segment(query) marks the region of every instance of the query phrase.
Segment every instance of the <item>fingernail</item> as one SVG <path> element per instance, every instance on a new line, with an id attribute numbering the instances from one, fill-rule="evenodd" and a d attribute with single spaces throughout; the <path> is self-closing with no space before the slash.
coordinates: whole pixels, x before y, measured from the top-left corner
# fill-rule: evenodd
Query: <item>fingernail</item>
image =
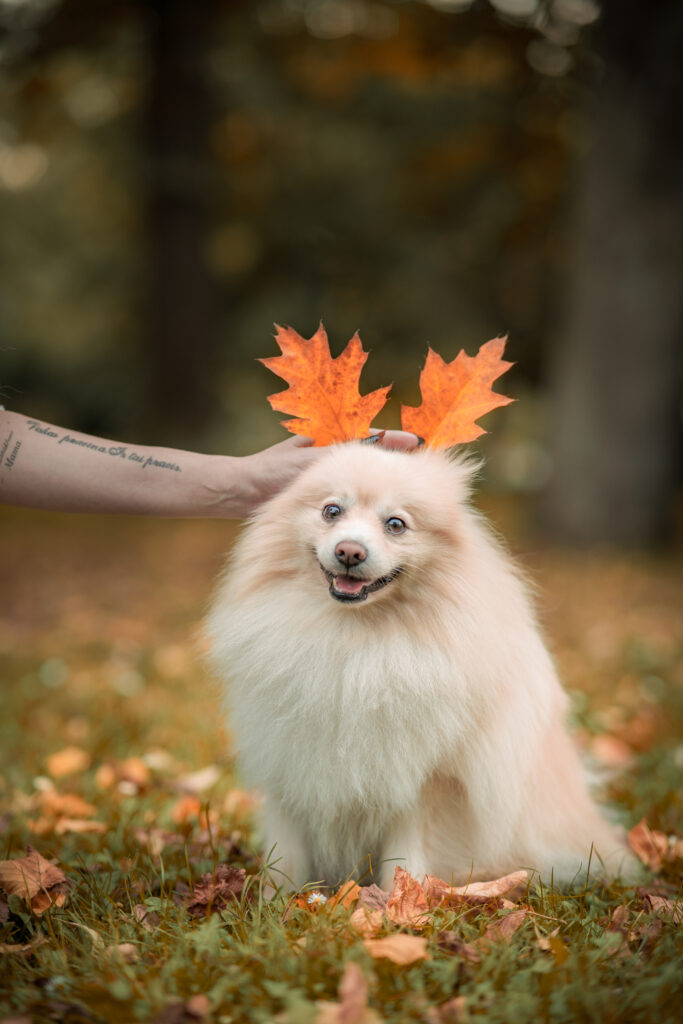
<path id="1" fill-rule="evenodd" d="M 360 443 L 367 444 L 374 444 L 379 442 L 384 434 L 377 434 L 375 435 L 371 435 L 367 437 L 360 439 Z"/>
<path id="2" fill-rule="evenodd" d="M 425 439 L 421 437 L 418 435 L 415 436 L 418 438 L 418 443 L 416 447 L 421 447 L 425 445 Z"/>

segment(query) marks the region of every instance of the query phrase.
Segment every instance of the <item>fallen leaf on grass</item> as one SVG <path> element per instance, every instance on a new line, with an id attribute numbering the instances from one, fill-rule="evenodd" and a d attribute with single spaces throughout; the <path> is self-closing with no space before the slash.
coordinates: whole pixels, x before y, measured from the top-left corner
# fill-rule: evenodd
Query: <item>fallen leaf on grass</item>
<path id="1" fill-rule="evenodd" d="M 134 831 L 134 835 L 137 841 L 142 845 L 146 846 L 151 856 L 158 857 L 166 847 L 179 845 L 182 846 L 186 843 L 184 836 L 161 828 L 154 828 L 147 830 L 137 827 Z"/>
<path id="2" fill-rule="evenodd" d="M 590 751 L 593 756 L 607 766 L 613 768 L 625 767 L 633 761 L 634 751 L 628 744 L 618 737 L 607 734 L 598 734 L 591 740 Z"/>
<path id="3" fill-rule="evenodd" d="M 639 858 L 652 872 L 656 873 L 661 869 L 663 861 L 669 849 L 669 842 L 667 837 L 663 832 L 652 830 L 648 827 L 645 817 L 640 822 L 631 829 L 628 834 L 629 845 Z"/>
<path id="4" fill-rule="evenodd" d="M 82 833 L 103 834 L 108 830 L 107 824 L 103 822 L 83 819 L 62 818 L 57 821 L 54 827 L 54 832 L 59 835 L 71 832 L 71 833 Z"/>
<path id="5" fill-rule="evenodd" d="M 369 886 L 361 887 L 359 892 L 358 899 L 359 904 L 371 909 L 380 910 L 384 909 L 389 899 L 390 893 L 382 889 L 377 884 L 373 884 Z"/>
<path id="6" fill-rule="evenodd" d="M 377 939 L 365 939 L 364 944 L 369 953 L 375 958 L 385 958 L 399 965 L 405 966 L 420 960 L 430 958 L 427 948 L 427 940 L 422 937 L 400 933 Z"/>
<path id="7" fill-rule="evenodd" d="M 34 950 L 49 940 L 44 936 L 38 936 L 29 943 L 23 944 L 0 943 L 0 954 L 7 955 L 27 955 L 33 953 Z"/>
<path id="8" fill-rule="evenodd" d="M 137 947 L 131 943 L 122 943 L 107 947 L 105 953 L 110 956 L 119 957 L 127 964 L 133 964 L 137 962 L 139 958 L 139 953 Z"/>
<path id="9" fill-rule="evenodd" d="M 377 1024 L 380 1020 L 379 1015 L 367 1006 L 368 988 L 367 983 L 360 968 L 356 963 L 350 962 L 346 966 L 338 987 L 338 1002 L 328 1001 L 319 1001 L 315 1024 Z"/>
<path id="10" fill-rule="evenodd" d="M 206 995 L 197 995 L 184 1002 L 177 1002 L 169 1004 L 153 1020 L 152 1024 L 194 1024 L 205 1019 L 210 1009 L 210 1001 Z"/>
<path id="11" fill-rule="evenodd" d="M 430 906 L 455 906 L 466 904 L 473 906 L 481 906 L 506 896 L 513 899 L 522 895 L 526 889 L 528 881 L 528 872 L 521 870 L 491 881 L 470 883 L 459 887 L 449 886 L 444 880 L 432 875 L 426 875 L 422 885 Z"/>
<path id="12" fill-rule="evenodd" d="M 504 941 L 509 942 L 512 936 L 523 923 L 528 914 L 527 908 L 519 908 L 521 909 L 511 911 L 501 918 L 490 923 L 487 927 L 484 934 L 484 938 L 495 941 Z"/>
<path id="13" fill-rule="evenodd" d="M 608 931 L 619 932 L 626 935 L 628 931 L 628 922 L 631 915 L 630 908 L 623 904 L 615 908 L 612 913 L 608 927 Z"/>
<path id="14" fill-rule="evenodd" d="M 460 937 L 455 931 L 448 930 L 438 933 L 437 938 L 438 946 L 445 951 L 459 956 L 471 963 L 475 964 L 480 962 L 480 954 L 472 945 L 464 941 Z"/>
<path id="15" fill-rule="evenodd" d="M 645 905 L 657 916 L 674 924 L 679 925 L 683 924 L 683 902 L 680 900 L 674 900 L 662 897 L 653 893 L 645 896 L 644 901 Z"/>
<path id="16" fill-rule="evenodd" d="M 149 909 L 143 904 L 136 904 L 133 909 L 133 915 L 135 919 L 147 932 L 152 933 L 159 923 L 160 919 L 158 913 Z"/>
<path id="17" fill-rule="evenodd" d="M 384 925 L 384 919 L 382 911 L 378 909 L 374 909 L 364 906 L 358 906 L 351 916 L 350 921 L 353 928 L 362 936 L 366 938 L 373 938 L 380 932 Z"/>
<path id="18" fill-rule="evenodd" d="M 221 776 L 221 769 L 216 765 L 212 764 L 198 770 L 180 776 L 173 782 L 173 788 L 186 794 L 197 796 L 214 786 Z"/>
<path id="19" fill-rule="evenodd" d="M 417 929 L 422 927 L 429 921 L 428 904 L 424 890 L 417 880 L 412 877 L 405 869 L 397 865 L 395 869 L 393 888 L 385 907 L 385 915 L 393 923 L 402 926 L 407 926 Z"/>
<path id="20" fill-rule="evenodd" d="M 42 915 L 48 908 L 54 905 L 61 907 L 66 901 L 69 884 L 63 871 L 44 858 L 32 846 L 27 846 L 27 857 L 17 858 L 0 862 L 0 886 L 7 895 L 17 895 L 27 900 L 36 916 Z"/>
<path id="21" fill-rule="evenodd" d="M 350 880 L 340 886 L 339 890 L 329 899 L 328 903 L 331 908 L 340 905 L 344 906 L 349 911 L 352 905 L 358 898 L 360 891 L 360 887 L 352 880 Z"/>
<path id="22" fill-rule="evenodd" d="M 171 813 L 172 822 L 176 825 L 183 825 L 187 823 L 191 820 L 197 821 L 202 807 L 201 802 L 197 796 L 190 795 L 186 795 L 176 802 L 173 807 Z"/>
<path id="23" fill-rule="evenodd" d="M 467 1000 L 465 996 L 457 996 L 440 1005 L 434 1009 L 436 1015 L 434 1020 L 439 1022 L 439 1024 L 457 1024 L 466 1019 L 467 1009 Z"/>
<path id="24" fill-rule="evenodd" d="M 223 806 L 223 810 L 229 817 L 243 818 L 250 815 L 261 806 L 263 799 L 260 794 L 250 790 L 246 790 L 237 788 L 233 788 L 226 794 Z"/>
<path id="25" fill-rule="evenodd" d="M 187 913 L 194 917 L 202 917 L 208 914 L 220 912 L 229 905 L 240 900 L 246 881 L 246 869 L 224 864 L 219 864 L 213 873 L 204 874 L 199 883 L 195 885 L 192 897 L 186 904 Z"/>
<path id="26" fill-rule="evenodd" d="M 44 815 L 55 817 L 80 818 L 87 818 L 96 814 L 97 808 L 76 794 L 70 793 L 59 794 L 55 789 L 39 793 L 39 806 Z"/>
<path id="27" fill-rule="evenodd" d="M 534 928 L 536 935 L 538 947 L 545 952 L 551 952 L 552 950 L 550 939 L 555 938 L 559 935 L 560 927 L 559 925 L 547 936 L 540 934 L 535 923 L 534 924 Z"/>
<path id="28" fill-rule="evenodd" d="M 81 747 L 69 746 L 48 757 L 46 763 L 48 773 L 54 778 L 60 778 L 68 775 L 82 772 L 88 769 L 91 763 L 91 755 Z"/>

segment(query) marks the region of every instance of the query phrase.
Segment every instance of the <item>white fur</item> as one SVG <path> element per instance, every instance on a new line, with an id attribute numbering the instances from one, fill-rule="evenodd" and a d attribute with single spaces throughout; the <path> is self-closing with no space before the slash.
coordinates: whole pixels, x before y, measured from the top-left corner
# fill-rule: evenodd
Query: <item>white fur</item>
<path id="1" fill-rule="evenodd" d="M 601 816 L 588 795 L 580 762 L 564 728 L 566 700 L 539 632 L 524 582 L 479 516 L 467 504 L 471 468 L 427 450 L 411 454 L 355 444 L 331 448 L 290 487 L 268 503 L 245 529 L 221 584 L 208 623 L 214 665 L 226 683 L 231 722 L 246 779 L 265 793 L 266 848 L 276 845 L 279 867 L 296 885 L 315 879 L 333 884 L 372 865 L 386 885 L 398 860 L 415 876 L 427 872 L 458 881 L 496 876 L 523 866 L 567 881 L 588 864 L 592 843 L 603 862 L 620 862 L 624 852 L 620 836 Z M 355 571 L 369 580 L 402 569 L 394 580 L 361 603 L 341 604 L 331 596 L 320 566 L 339 572 L 333 549 L 341 539 L 363 543 L 369 556 Z M 389 516 L 400 516 L 408 525 L 404 534 L 391 536 L 383 526 Z M 341 504 L 345 514 L 330 522 L 320 512 L 328 503 Z"/>

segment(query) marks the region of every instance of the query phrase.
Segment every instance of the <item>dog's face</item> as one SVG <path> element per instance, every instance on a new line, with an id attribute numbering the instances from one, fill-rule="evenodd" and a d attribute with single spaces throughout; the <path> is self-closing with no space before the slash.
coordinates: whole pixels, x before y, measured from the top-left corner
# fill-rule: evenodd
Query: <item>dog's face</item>
<path id="1" fill-rule="evenodd" d="M 411 580 L 424 579 L 431 569 L 439 570 L 457 542 L 457 530 L 470 471 L 441 454 L 421 451 L 409 454 L 356 443 L 330 449 L 264 512 L 264 517 L 277 532 L 288 551 L 279 551 L 288 563 L 295 563 L 299 581 L 303 573 L 310 593 L 313 582 L 321 602 L 331 599 L 349 607 L 379 602 L 405 591 Z M 282 539 L 283 523 L 287 533 L 287 542 Z"/>

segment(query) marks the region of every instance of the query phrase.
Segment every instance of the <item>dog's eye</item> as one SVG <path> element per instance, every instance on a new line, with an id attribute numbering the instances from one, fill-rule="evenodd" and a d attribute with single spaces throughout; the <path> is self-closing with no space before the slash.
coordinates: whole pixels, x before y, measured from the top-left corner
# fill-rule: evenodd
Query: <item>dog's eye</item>
<path id="1" fill-rule="evenodd" d="M 406 525 L 404 521 L 398 517 L 390 517 L 385 524 L 385 529 L 391 534 L 397 535 L 403 533 L 406 529 Z"/>
<path id="2" fill-rule="evenodd" d="M 322 510 L 322 515 L 325 520 L 333 520 L 342 515 L 342 509 L 339 505 L 333 504 L 327 504 Z"/>

